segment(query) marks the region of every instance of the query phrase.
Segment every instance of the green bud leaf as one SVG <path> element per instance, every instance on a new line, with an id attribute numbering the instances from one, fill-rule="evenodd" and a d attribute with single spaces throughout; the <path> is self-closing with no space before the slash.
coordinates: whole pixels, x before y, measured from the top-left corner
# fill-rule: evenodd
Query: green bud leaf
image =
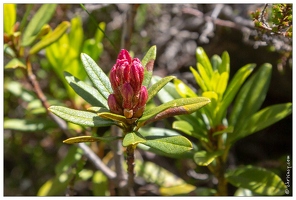
<path id="1" fill-rule="evenodd" d="M 69 122 L 80 125 L 85 126 L 96 127 L 100 127 L 113 125 L 115 124 L 113 121 L 101 118 L 94 113 L 85 111 L 81 111 L 68 108 L 61 106 L 51 106 L 47 109 L 50 111 L 61 118 Z"/>
<path id="2" fill-rule="evenodd" d="M 4 25 L 4 32 L 8 34 L 12 34 L 13 32 L 13 27 L 16 21 L 16 4 L 9 4 L 5 3 L 3 9 Z"/>
<path id="3" fill-rule="evenodd" d="M 272 172 L 262 168 L 251 166 L 244 166 L 238 168 L 234 170 L 229 170 L 225 175 L 226 179 L 234 186 L 248 189 L 257 194 L 262 195 L 272 195 L 270 196 L 279 195 L 284 195 L 286 187 L 286 186 L 279 176 Z"/>
<path id="4" fill-rule="evenodd" d="M 56 27 L 56 29 L 52 32 L 48 34 L 43 38 L 36 44 L 30 49 L 29 53 L 30 55 L 38 53 L 41 49 L 43 49 L 48 46 L 55 42 L 62 37 L 63 34 L 67 31 L 70 26 L 70 24 L 68 21 L 64 21 Z"/>
<path id="5" fill-rule="evenodd" d="M 146 139 L 138 132 L 129 132 L 131 133 L 127 133 L 124 137 L 123 142 L 123 146 L 126 147 L 131 145 L 135 145 L 139 143 L 145 143 L 146 141 Z"/>
<path id="6" fill-rule="evenodd" d="M 204 78 L 206 78 L 210 80 L 212 76 L 213 72 L 212 66 L 209 59 L 207 55 L 202 47 L 198 47 L 196 50 L 196 55 L 198 64 L 196 65 L 200 65 L 203 67 L 201 67 L 203 71 L 203 75 L 200 75 Z M 200 70 L 199 72 L 201 73 Z"/>
<path id="7" fill-rule="evenodd" d="M 94 142 L 103 141 L 108 142 L 121 138 L 119 137 L 101 137 L 85 136 L 78 136 L 76 137 L 72 137 L 67 139 L 63 141 L 63 143 L 70 144 L 78 143 L 89 142 Z"/>
<path id="8" fill-rule="evenodd" d="M 192 67 L 190 67 L 191 72 L 192 72 L 197 83 L 200 87 L 202 90 L 203 91 L 207 91 L 207 87 L 204 82 L 204 81 L 196 70 Z"/>
<path id="9" fill-rule="evenodd" d="M 172 136 L 168 137 L 152 136 L 147 136 L 146 138 L 146 142 L 143 144 L 150 147 L 161 151 L 168 154 L 181 154 L 186 152 L 192 149 L 192 145 L 190 141 L 185 137 L 181 136 Z"/>

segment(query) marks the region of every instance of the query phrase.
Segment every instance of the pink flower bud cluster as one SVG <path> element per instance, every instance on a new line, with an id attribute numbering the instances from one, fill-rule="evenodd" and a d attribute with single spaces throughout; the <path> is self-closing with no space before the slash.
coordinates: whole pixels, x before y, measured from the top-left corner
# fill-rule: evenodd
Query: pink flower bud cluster
<path id="1" fill-rule="evenodd" d="M 144 75 L 144 69 L 139 59 L 137 58 L 132 59 L 128 51 L 124 49 L 122 49 L 119 54 L 116 63 L 111 70 L 110 75 L 110 80 L 113 91 L 113 94 L 110 94 L 108 98 L 108 105 L 112 113 L 123 115 L 127 118 L 137 118 L 141 117 L 144 111 L 148 97 L 147 87 L 142 86 Z"/>

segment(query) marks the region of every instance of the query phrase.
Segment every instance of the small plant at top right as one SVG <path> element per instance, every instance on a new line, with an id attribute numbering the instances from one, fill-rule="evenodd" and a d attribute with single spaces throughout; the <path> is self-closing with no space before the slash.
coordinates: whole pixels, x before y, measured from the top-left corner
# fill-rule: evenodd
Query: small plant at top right
<path id="1" fill-rule="evenodd" d="M 292 110 L 292 103 L 286 103 L 274 105 L 260 109 L 268 91 L 271 75 L 272 68 L 271 64 L 266 63 L 259 67 L 255 73 L 252 73 L 256 65 L 254 64 L 248 64 L 242 67 L 238 70 L 229 82 L 230 68 L 230 61 L 229 54 L 225 51 L 222 56 L 214 55 L 210 60 L 202 48 L 198 47 L 196 51 L 197 61 L 197 70 L 192 67 L 190 69 L 195 79 L 201 90 L 200 96 L 210 98 L 211 104 L 190 115 L 176 116 L 176 120 L 173 124 L 173 128 L 198 139 L 199 139 L 199 147 L 194 149 L 193 159 L 198 166 L 206 166 L 217 179 L 216 195 L 222 196 L 229 195 L 227 188 L 229 183 L 238 188 L 236 195 L 242 195 L 246 192 L 253 195 L 285 195 L 286 186 L 279 176 L 272 172 L 265 169 L 249 165 L 247 166 L 241 166 L 234 169 L 227 169 L 226 163 L 230 149 L 235 142 L 245 137 L 263 129 L 273 124 L 291 114 Z M 166 96 L 162 93 L 157 94 L 160 100 L 165 101 L 170 95 L 172 98 L 187 97 L 197 97 L 198 95 L 188 86 L 179 79 L 174 79 L 174 85 L 167 85 L 162 92 L 166 92 Z M 232 109 L 228 109 L 231 105 Z"/>

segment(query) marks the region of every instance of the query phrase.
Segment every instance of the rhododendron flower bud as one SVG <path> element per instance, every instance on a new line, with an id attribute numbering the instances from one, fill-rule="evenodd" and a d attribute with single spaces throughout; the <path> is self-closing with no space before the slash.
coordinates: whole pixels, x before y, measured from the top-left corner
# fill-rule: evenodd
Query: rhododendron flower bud
<path id="1" fill-rule="evenodd" d="M 144 111 L 148 96 L 147 88 L 144 86 L 142 84 L 144 77 L 144 69 L 139 59 L 137 58 L 132 59 L 130 55 L 126 49 L 122 49 L 119 54 L 117 60 L 110 73 L 110 80 L 113 91 L 112 97 L 108 98 L 108 104 L 111 112 L 123 115 L 127 118 L 137 118 L 141 117 Z"/>

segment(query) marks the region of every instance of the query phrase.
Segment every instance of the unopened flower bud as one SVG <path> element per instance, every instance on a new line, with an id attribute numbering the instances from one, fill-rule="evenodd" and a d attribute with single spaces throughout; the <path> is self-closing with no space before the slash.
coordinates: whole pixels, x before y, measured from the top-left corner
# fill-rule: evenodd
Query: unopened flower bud
<path id="1" fill-rule="evenodd" d="M 122 114 L 122 112 L 123 112 L 121 107 L 117 102 L 114 94 L 110 94 L 107 101 L 108 103 L 109 108 L 112 113 L 118 114 Z"/>
<path id="2" fill-rule="evenodd" d="M 132 102 L 134 94 L 134 93 L 133 89 L 130 84 L 131 83 L 126 83 L 122 85 L 121 92 L 123 100 L 123 101 L 122 105 L 124 109 L 131 109 L 133 106 L 133 100 Z"/>

